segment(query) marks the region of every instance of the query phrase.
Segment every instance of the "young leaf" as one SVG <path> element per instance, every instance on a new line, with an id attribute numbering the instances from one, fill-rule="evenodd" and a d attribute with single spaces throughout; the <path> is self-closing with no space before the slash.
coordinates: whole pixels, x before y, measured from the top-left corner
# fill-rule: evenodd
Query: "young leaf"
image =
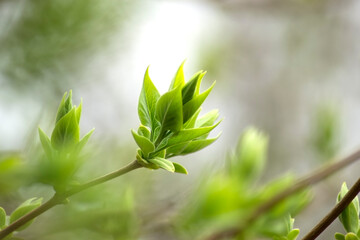
<path id="1" fill-rule="evenodd" d="M 343 234 L 339 233 L 335 233 L 335 239 L 338 240 L 345 240 L 345 236 Z"/>
<path id="2" fill-rule="evenodd" d="M 155 164 L 143 158 L 143 154 L 141 150 L 142 149 L 138 149 L 136 157 L 138 163 L 144 167 L 152 169 L 157 169 L 160 167 Z"/>
<path id="3" fill-rule="evenodd" d="M 65 99 L 67 95 L 67 92 L 65 92 L 61 101 L 57 112 L 56 121 L 57 122 L 71 110 L 73 106 L 72 105 L 72 92 L 70 89 L 69 94 L 69 95 L 65 101 Z"/>
<path id="4" fill-rule="evenodd" d="M 345 236 L 345 240 L 359 240 L 359 238 L 355 235 L 357 234 L 355 234 L 351 232 L 352 233 L 347 233 Z"/>
<path id="5" fill-rule="evenodd" d="M 48 158 L 50 159 L 52 158 L 52 154 L 53 150 L 51 144 L 51 142 L 48 136 L 44 133 L 40 127 L 38 129 L 39 133 L 40 141 L 44 150 L 45 153 Z"/>
<path id="6" fill-rule="evenodd" d="M 199 78 L 202 75 L 203 71 L 200 71 L 195 74 L 194 75 L 184 86 L 182 90 L 183 105 L 189 101 L 193 98 Z"/>
<path id="7" fill-rule="evenodd" d="M 90 130 L 82 139 L 81 139 L 77 145 L 77 153 L 79 153 L 81 151 L 88 141 L 95 129 Z"/>
<path id="8" fill-rule="evenodd" d="M 25 215 L 36 208 L 40 206 L 42 202 L 42 198 L 37 198 L 39 199 L 34 198 L 30 198 L 32 199 L 29 199 L 23 203 L 11 213 L 10 218 L 10 224 L 14 222 L 18 219 Z M 16 230 L 19 231 L 23 230 L 29 226 L 33 221 L 30 221 L 21 227 Z"/>
<path id="9" fill-rule="evenodd" d="M 169 90 L 169 91 L 175 89 L 179 87 L 182 88 L 184 86 L 185 82 L 184 74 L 183 71 L 183 67 L 185 63 L 186 60 L 184 60 L 180 66 L 177 72 L 170 85 Z"/>
<path id="10" fill-rule="evenodd" d="M 182 155 L 181 154 L 184 150 L 192 141 L 188 141 L 188 142 L 177 144 L 173 146 L 166 149 L 166 158 L 170 158 L 178 155 Z"/>
<path id="11" fill-rule="evenodd" d="M 202 127 L 209 126 L 213 125 L 216 120 L 219 116 L 219 112 L 216 108 L 215 110 L 213 110 L 200 117 L 196 122 L 195 127 Z"/>
<path id="12" fill-rule="evenodd" d="M 206 73 L 206 71 L 204 71 L 199 77 L 199 79 L 198 79 L 194 95 L 195 96 L 199 95 L 200 91 L 200 87 L 202 79 Z"/>
<path id="13" fill-rule="evenodd" d="M 209 139 L 199 139 L 184 143 L 175 145 L 171 147 L 166 150 L 167 156 L 167 158 L 173 157 L 179 155 L 184 155 L 196 152 L 208 146 L 212 143 L 219 138 L 220 134 L 217 137 Z"/>
<path id="14" fill-rule="evenodd" d="M 179 131 L 182 127 L 183 120 L 182 109 L 182 103 L 181 88 L 177 88 L 166 93 L 160 97 L 156 105 L 156 116 L 161 124 L 161 131 L 163 132 L 167 130 L 171 130 L 171 131 L 175 132 Z"/>
<path id="15" fill-rule="evenodd" d="M 183 128 L 185 129 L 189 129 L 194 128 L 197 120 L 197 118 L 201 110 L 201 106 L 193 115 L 188 121 L 183 124 Z"/>
<path id="16" fill-rule="evenodd" d="M 156 126 L 155 111 L 156 103 L 159 99 L 160 95 L 158 91 L 153 83 L 150 78 L 148 71 L 149 71 L 149 67 L 148 67 L 145 73 L 143 84 L 141 92 L 139 99 L 138 109 L 138 113 L 141 123 L 146 126 L 149 127 L 153 130 L 154 130 Z"/>
<path id="17" fill-rule="evenodd" d="M 237 150 L 235 155 L 231 162 L 232 166 L 231 167 L 235 174 L 235 176 L 241 177 L 243 181 L 244 180 L 251 182 L 256 179 L 260 176 L 265 166 L 268 142 L 268 138 L 261 132 L 254 128 L 251 127 L 245 130 L 238 144 Z"/>
<path id="18" fill-rule="evenodd" d="M 148 127 L 147 127 L 143 125 L 139 125 L 141 126 L 137 129 L 139 130 L 137 131 L 140 136 L 143 136 L 149 139 L 151 134 L 151 133 Z"/>
<path id="19" fill-rule="evenodd" d="M 351 232 L 356 233 L 359 231 L 359 217 L 358 206 L 355 205 L 358 204 L 358 199 L 354 199 L 345 209 L 339 216 L 339 218 L 347 232 Z M 345 182 L 344 182 L 339 193 L 337 201 L 339 202 L 345 196 L 348 191 L 348 189 Z"/>
<path id="20" fill-rule="evenodd" d="M 75 107 L 73 107 L 71 111 L 61 118 L 56 124 L 52 134 L 51 139 L 52 146 L 56 149 L 61 149 L 64 147 L 69 147 L 73 146 L 80 141 L 79 140 L 80 131 L 76 116 Z"/>
<path id="21" fill-rule="evenodd" d="M 300 231 L 299 229 L 294 229 L 292 230 L 288 233 L 287 238 L 289 240 L 296 240 L 297 236 L 299 235 Z"/>
<path id="22" fill-rule="evenodd" d="M 131 130 L 133 136 L 137 144 L 145 155 L 146 158 L 150 152 L 154 151 L 155 147 L 153 143 L 147 138 L 143 136 L 138 135 L 134 130 Z"/>
<path id="23" fill-rule="evenodd" d="M 183 122 L 186 122 L 199 108 L 205 100 L 211 91 L 215 84 L 215 81 L 208 89 L 199 95 L 193 98 L 185 104 L 184 103 L 183 110 Z"/>
<path id="24" fill-rule="evenodd" d="M 157 151 L 169 147 L 174 146 L 174 145 L 190 141 L 196 138 L 208 133 L 216 127 L 220 122 L 218 122 L 218 123 L 212 126 L 199 128 L 187 129 L 180 130 L 179 132 L 173 135 L 171 135 L 167 142 L 167 144 L 162 148 L 160 148 L 160 145 L 163 146 L 160 142 L 160 144 L 158 147 Z"/>
<path id="25" fill-rule="evenodd" d="M 208 139 L 204 139 L 194 140 L 189 143 L 182 151 L 179 155 L 184 155 L 196 152 L 208 146 L 218 139 L 219 138 L 221 134 L 220 134 L 214 138 Z"/>
<path id="26" fill-rule="evenodd" d="M 76 116 L 77 122 L 79 125 L 81 116 L 82 108 L 82 98 L 81 101 L 79 105 L 76 109 Z"/>
<path id="27" fill-rule="evenodd" d="M 174 164 L 170 161 L 163 158 L 157 157 L 153 158 L 152 158 L 148 160 L 150 162 L 158 166 L 159 166 L 159 167 L 171 172 L 174 172 L 175 170 Z"/>
<path id="28" fill-rule="evenodd" d="M 6 214 L 5 210 L 1 207 L 0 208 L 0 229 L 2 229 L 6 224 Z"/>
<path id="29" fill-rule="evenodd" d="M 186 168 L 181 165 L 177 163 L 173 162 L 173 164 L 175 168 L 175 172 L 177 173 L 188 174 L 187 170 L 186 169 Z"/>

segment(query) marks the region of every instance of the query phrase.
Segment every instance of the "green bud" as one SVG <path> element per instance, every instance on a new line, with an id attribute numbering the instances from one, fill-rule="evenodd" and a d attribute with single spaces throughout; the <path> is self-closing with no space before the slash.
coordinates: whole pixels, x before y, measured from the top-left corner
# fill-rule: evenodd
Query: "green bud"
<path id="1" fill-rule="evenodd" d="M 73 105 L 72 104 L 72 90 L 70 90 L 69 93 L 68 97 L 66 91 L 64 95 L 58 109 L 56 117 L 56 122 L 57 122 L 72 109 Z"/>
<path id="2" fill-rule="evenodd" d="M 345 209 L 339 216 L 339 219 L 348 233 L 352 232 L 353 233 L 357 233 L 359 230 L 359 201 L 357 196 Z M 337 203 L 341 201 L 348 191 L 348 189 L 346 184 L 345 181 L 342 185 L 341 190 L 338 195 L 337 199 Z"/>
<path id="3" fill-rule="evenodd" d="M 345 236 L 345 240 L 359 240 L 359 238 L 356 234 L 352 233 L 347 233 Z"/>
<path id="4" fill-rule="evenodd" d="M 246 129 L 241 138 L 238 145 L 235 155 L 231 159 L 230 166 L 230 170 L 235 176 L 240 177 L 242 181 L 252 182 L 261 175 L 265 165 L 266 157 L 268 142 L 268 138 L 263 133 L 252 127 Z"/>
<path id="5" fill-rule="evenodd" d="M 82 107 L 82 101 L 78 107 L 72 104 L 72 93 L 70 90 L 69 94 L 65 93 L 61 101 L 57 112 L 55 126 L 51 135 L 51 140 L 39 127 L 39 132 L 40 140 L 44 150 L 46 157 L 39 167 L 39 173 L 38 180 L 41 182 L 52 185 L 56 191 L 63 191 L 71 180 L 76 171 L 80 165 L 81 161 L 80 153 L 82 149 L 86 144 L 92 134 L 93 130 L 89 132 L 80 140 L 80 125 L 79 127 Z"/>
<path id="6" fill-rule="evenodd" d="M 344 235 L 340 233 L 335 233 L 335 236 L 334 236 L 336 240 L 345 240 L 345 235 Z"/>
<path id="7" fill-rule="evenodd" d="M 59 106 L 57 114 L 56 119 L 55 127 L 51 136 L 51 143 L 54 148 L 58 150 L 62 150 L 66 148 L 73 148 L 80 140 L 80 129 L 79 124 L 81 113 L 82 107 L 82 103 L 80 103 L 79 107 L 73 106 L 72 101 L 72 92 L 71 89 L 68 96 L 66 99 L 67 93 L 65 93 Z"/>

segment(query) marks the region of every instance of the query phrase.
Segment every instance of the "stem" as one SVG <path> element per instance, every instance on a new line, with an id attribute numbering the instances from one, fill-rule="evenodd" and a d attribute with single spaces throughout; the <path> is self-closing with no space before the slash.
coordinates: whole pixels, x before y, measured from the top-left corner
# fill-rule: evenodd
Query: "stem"
<path id="1" fill-rule="evenodd" d="M 71 196 L 89 188 L 95 186 L 113 179 L 138 168 L 143 167 L 135 160 L 122 168 L 113 172 L 100 177 L 78 186 L 71 189 L 65 192 L 61 193 L 55 193 L 53 197 L 43 204 L 17 220 L 0 231 L 0 239 L 4 239 L 8 235 L 15 231 L 20 227 L 27 223 L 48 210 L 57 205 L 62 204 L 65 199 Z"/>
<path id="2" fill-rule="evenodd" d="M 344 210 L 353 200 L 357 195 L 360 191 L 360 177 L 349 191 L 348 191 L 344 197 L 328 214 L 301 240 L 311 240 L 315 239 L 333 222 Z"/>
<path id="3" fill-rule="evenodd" d="M 138 160 L 134 160 L 134 161 L 130 163 L 126 166 L 120 169 L 105 175 L 97 178 L 86 183 L 85 183 L 63 193 L 64 196 L 69 197 L 77 193 L 87 189 L 91 187 L 95 186 L 113 179 L 138 168 L 139 168 L 143 167 L 136 161 Z"/>
<path id="4" fill-rule="evenodd" d="M 360 149 L 350 155 L 338 161 L 316 170 L 308 175 L 299 179 L 296 183 L 268 200 L 256 208 L 248 217 L 244 219 L 243 224 L 238 227 L 234 227 L 226 229 L 220 232 L 214 234 L 205 239 L 210 240 L 216 240 L 229 238 L 241 234 L 249 226 L 256 220 L 261 216 L 270 210 L 279 203 L 288 197 L 312 185 L 317 183 L 343 168 L 360 159 Z"/>

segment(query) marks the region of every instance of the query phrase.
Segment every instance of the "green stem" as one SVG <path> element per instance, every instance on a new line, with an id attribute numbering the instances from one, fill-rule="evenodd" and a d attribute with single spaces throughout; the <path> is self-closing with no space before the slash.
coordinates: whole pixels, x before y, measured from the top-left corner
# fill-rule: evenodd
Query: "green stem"
<path id="1" fill-rule="evenodd" d="M 122 168 L 118 170 L 100 177 L 78 186 L 71 189 L 65 192 L 61 193 L 57 193 L 50 199 L 46 202 L 40 206 L 17 220 L 0 231 L 0 239 L 3 239 L 17 229 L 38 216 L 55 206 L 63 203 L 65 199 L 73 195 L 92 187 L 108 181 L 138 168 L 142 167 L 136 160 Z"/>
<path id="2" fill-rule="evenodd" d="M 261 216 L 266 213 L 279 203 L 288 197 L 310 186 L 319 182 L 333 174 L 338 171 L 360 159 L 360 149 L 350 155 L 344 158 L 339 161 L 331 163 L 328 165 L 314 171 L 308 175 L 304 177 L 299 179 L 296 183 L 291 186 L 278 194 L 274 196 L 259 206 L 245 219 L 243 219 L 243 223 L 237 227 L 232 227 L 216 233 L 205 239 L 208 240 L 214 240 L 225 239 L 240 235 L 252 224 Z"/>

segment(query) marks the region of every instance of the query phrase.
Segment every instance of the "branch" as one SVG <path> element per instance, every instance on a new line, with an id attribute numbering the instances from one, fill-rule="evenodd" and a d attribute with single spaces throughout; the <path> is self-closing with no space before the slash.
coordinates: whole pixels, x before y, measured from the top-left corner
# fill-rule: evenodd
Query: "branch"
<path id="1" fill-rule="evenodd" d="M 308 175 L 299 179 L 295 184 L 281 192 L 262 204 L 251 214 L 245 219 L 244 218 L 243 224 L 238 227 L 234 227 L 226 229 L 222 231 L 209 236 L 206 240 L 215 240 L 224 239 L 236 236 L 242 233 L 249 226 L 256 220 L 261 216 L 266 213 L 279 203 L 288 197 L 310 186 L 319 182 L 324 179 L 354 162 L 360 159 L 360 149 L 350 155 L 338 161 L 332 163 L 327 166 L 321 168 L 316 170 Z"/>
<path id="2" fill-rule="evenodd" d="M 349 191 L 348 191 L 344 197 L 328 214 L 301 240 L 311 240 L 315 239 L 333 222 L 344 210 L 352 201 L 357 195 L 360 191 L 360 177 Z"/>
<path id="3" fill-rule="evenodd" d="M 0 239 L 4 239 L 8 235 L 15 231 L 20 227 L 55 206 L 63 203 L 65 199 L 73 195 L 92 187 L 108 181 L 138 168 L 142 167 L 135 159 L 134 161 L 122 168 L 118 170 L 100 177 L 78 186 L 71 189 L 63 193 L 57 193 L 50 199 L 46 202 L 40 206 L 17 220 L 0 231 Z"/>

